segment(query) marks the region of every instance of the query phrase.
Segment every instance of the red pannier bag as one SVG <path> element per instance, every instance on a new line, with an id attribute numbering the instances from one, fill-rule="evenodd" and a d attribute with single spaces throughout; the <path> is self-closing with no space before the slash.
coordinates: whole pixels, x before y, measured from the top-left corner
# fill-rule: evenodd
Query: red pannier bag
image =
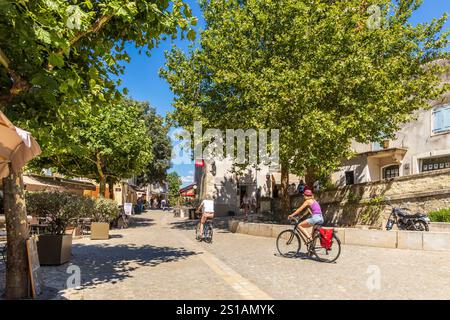
<path id="1" fill-rule="evenodd" d="M 318 231 L 320 231 L 321 237 L 321 246 L 326 249 L 329 250 L 331 247 L 332 243 L 332 239 L 334 230 L 332 229 L 326 229 L 322 228 Z"/>

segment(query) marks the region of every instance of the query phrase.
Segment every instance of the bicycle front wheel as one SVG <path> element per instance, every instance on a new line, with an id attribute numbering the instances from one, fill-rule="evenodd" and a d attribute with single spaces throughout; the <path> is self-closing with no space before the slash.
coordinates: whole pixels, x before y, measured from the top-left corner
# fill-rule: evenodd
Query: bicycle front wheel
<path id="1" fill-rule="evenodd" d="M 313 249 L 314 254 L 319 261 L 324 262 L 331 263 L 337 260 L 341 252 L 341 243 L 335 232 L 333 234 L 331 246 L 329 249 L 322 247 L 321 242 L 321 237 L 320 233 L 317 233 L 314 238 L 312 243 Z"/>
<path id="2" fill-rule="evenodd" d="M 277 249 L 280 255 L 284 257 L 290 257 L 288 258 L 295 257 L 300 252 L 301 244 L 301 242 L 299 236 L 292 230 L 287 230 L 283 231 L 278 235 L 276 245 L 277 245 Z"/>

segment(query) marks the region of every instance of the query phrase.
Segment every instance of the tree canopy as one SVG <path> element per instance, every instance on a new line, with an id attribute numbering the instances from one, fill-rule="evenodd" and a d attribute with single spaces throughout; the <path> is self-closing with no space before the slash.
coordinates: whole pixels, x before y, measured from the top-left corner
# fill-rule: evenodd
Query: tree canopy
<path id="1" fill-rule="evenodd" d="M 75 109 L 71 111 L 71 115 L 66 117 L 67 122 L 60 121 L 61 126 L 57 128 L 57 132 L 50 131 L 49 134 L 58 137 L 47 142 L 42 155 L 34 164 L 35 168 L 49 167 L 66 176 L 84 177 L 97 180 L 100 184 L 100 191 L 103 196 L 107 180 L 115 182 L 125 178 L 130 178 L 135 174 L 143 173 L 148 165 L 153 159 L 152 142 L 147 125 L 144 119 L 145 111 L 140 103 L 129 100 L 123 100 L 122 102 L 106 103 L 86 109 Z"/>
<path id="2" fill-rule="evenodd" d="M 202 32 L 199 47 L 186 54 L 176 48 L 168 55 L 166 66 L 160 73 L 168 82 L 175 95 L 173 104 L 175 110 L 171 117 L 179 125 L 192 130 L 193 120 L 202 120 L 204 128 L 249 128 L 280 129 L 280 157 L 283 176 L 287 178 L 287 171 L 302 174 L 308 171 L 328 172 L 339 164 L 342 158 L 351 155 L 350 144 L 353 139 L 361 142 L 378 141 L 382 135 L 392 135 L 401 124 L 411 119 L 416 110 L 428 107 L 428 100 L 436 98 L 446 89 L 439 85 L 438 73 L 446 71 L 444 65 L 432 62 L 449 56 L 444 49 L 448 44 L 449 31 L 442 31 L 447 15 L 413 27 L 408 21 L 422 1 L 402 0 L 362 1 L 358 0 L 340 1 L 316 0 L 307 1 L 285 0 L 211 0 L 202 2 L 207 29 Z M 373 25 L 373 7 L 377 5 L 380 20 Z M 287 187 L 287 179 L 282 184 Z"/>
<path id="3" fill-rule="evenodd" d="M 167 174 L 168 193 L 169 199 L 169 200 L 173 206 L 179 196 L 179 191 L 182 184 L 182 181 L 180 177 L 176 171 Z"/>
<path id="4" fill-rule="evenodd" d="M 0 108 L 14 121 L 20 120 L 22 126 L 37 136 L 45 134 L 46 126 L 56 122 L 55 116 L 59 113 L 64 113 L 66 108 L 76 108 L 82 98 L 94 104 L 115 99 L 121 99 L 121 93 L 117 89 L 121 82 L 119 76 L 124 70 L 124 62 L 130 61 L 130 57 L 126 50 L 126 43 L 133 44 L 147 54 L 166 36 L 176 37 L 180 30 L 182 37 L 194 38 L 195 32 L 190 28 L 198 21 L 192 16 L 190 7 L 180 0 L 169 1 L 165 0 L 101 0 L 97 1 L 35 0 L 22 0 L 18 1 L 0 0 Z"/>
<path id="5" fill-rule="evenodd" d="M 168 135 L 169 125 L 165 123 L 163 118 L 161 116 L 157 115 L 155 109 L 150 107 L 148 103 L 142 101 L 141 107 L 144 112 L 143 118 L 146 124 L 147 129 L 152 141 L 152 151 L 153 159 L 146 166 L 143 173 L 137 177 L 137 181 L 138 185 L 144 185 L 150 183 L 161 183 L 165 181 L 166 177 L 166 173 L 172 164 L 170 163 L 172 152 L 172 147 L 170 139 Z"/>

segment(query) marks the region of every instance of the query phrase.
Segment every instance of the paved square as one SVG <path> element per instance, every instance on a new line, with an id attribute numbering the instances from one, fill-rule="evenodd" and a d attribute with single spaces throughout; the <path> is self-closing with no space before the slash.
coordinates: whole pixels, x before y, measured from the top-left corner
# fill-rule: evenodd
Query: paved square
<path id="1" fill-rule="evenodd" d="M 73 241 L 73 257 L 70 263 L 56 267 L 42 267 L 46 290 L 44 298 L 57 299 L 270 299 L 450 299 L 450 252 L 434 252 L 377 248 L 345 245 L 337 263 L 327 264 L 300 258 L 288 259 L 277 256 L 274 238 L 265 238 L 231 233 L 215 224 L 213 244 L 199 243 L 194 240 L 194 227 L 197 222 L 173 217 L 171 212 L 154 210 L 135 217 L 134 227 L 121 230 L 112 230 L 110 240 L 92 240 L 85 238 Z M 67 283 L 73 281 L 73 274 L 67 271 L 78 270 L 71 265 L 79 267 L 82 286 L 78 289 L 67 289 Z M 0 264 L 0 291 L 4 286 L 4 264 Z"/>

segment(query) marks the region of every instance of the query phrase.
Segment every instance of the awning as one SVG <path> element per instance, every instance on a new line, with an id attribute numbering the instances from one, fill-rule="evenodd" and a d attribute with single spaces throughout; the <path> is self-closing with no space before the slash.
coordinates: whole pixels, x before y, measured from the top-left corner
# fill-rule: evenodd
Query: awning
<path id="1" fill-rule="evenodd" d="M 196 186 L 196 184 L 191 184 L 179 190 L 179 192 L 180 196 L 185 197 L 195 197 L 195 190 L 194 186 Z"/>
<path id="2" fill-rule="evenodd" d="M 38 156 L 41 152 L 40 147 L 30 133 L 14 126 L 0 110 L 0 185 L 1 183 L 1 179 L 9 175 L 8 162 L 11 161 L 12 170 L 15 172 L 19 172 L 27 162 Z"/>
<path id="3" fill-rule="evenodd" d="M 28 174 L 23 176 L 25 190 L 30 191 L 57 191 L 80 190 L 90 190 L 95 191 L 96 187 L 94 184 L 87 182 L 56 177 L 50 177 L 35 175 L 30 175 Z"/>

